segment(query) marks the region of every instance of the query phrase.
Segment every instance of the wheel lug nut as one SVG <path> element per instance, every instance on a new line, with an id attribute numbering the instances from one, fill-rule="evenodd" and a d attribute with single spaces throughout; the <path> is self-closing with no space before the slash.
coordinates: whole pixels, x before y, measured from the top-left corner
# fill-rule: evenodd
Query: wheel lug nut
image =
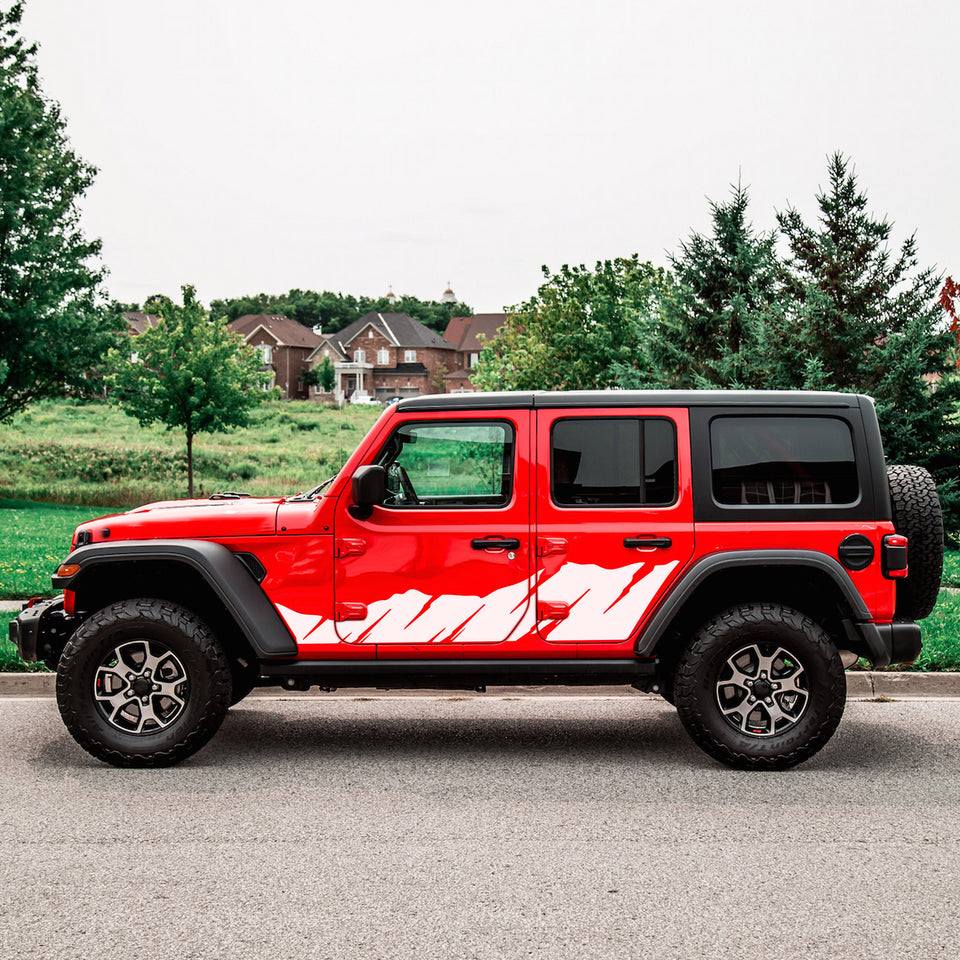
<path id="1" fill-rule="evenodd" d="M 765 702 L 768 706 L 773 704 L 773 702 L 772 698 L 768 697 L 769 698 L 766 698 Z"/>
<path id="2" fill-rule="evenodd" d="M 141 698 L 142 705 L 143 704 L 147 704 L 149 699 L 149 698 L 145 696 Z"/>
<path id="3" fill-rule="evenodd" d="M 154 684 L 153 686 L 153 690 L 155 691 L 159 691 L 160 689 L 160 685 L 158 684 Z"/>

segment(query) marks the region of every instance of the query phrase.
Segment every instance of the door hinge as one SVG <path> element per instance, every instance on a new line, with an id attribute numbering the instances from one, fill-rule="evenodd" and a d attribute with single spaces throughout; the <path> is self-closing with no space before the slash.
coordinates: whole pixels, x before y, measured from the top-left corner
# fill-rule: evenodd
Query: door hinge
<path id="1" fill-rule="evenodd" d="M 363 539 L 337 539 L 335 542 L 335 557 L 339 558 L 352 555 L 359 555 L 365 552 L 367 544 Z"/>
<path id="2" fill-rule="evenodd" d="M 367 609 L 366 604 L 341 602 L 335 604 L 335 617 L 336 621 L 357 620 L 364 620 L 367 616 Z"/>
<path id="3" fill-rule="evenodd" d="M 537 605 L 537 620 L 562 620 L 568 618 L 569 614 L 569 603 L 563 602 L 539 601 Z"/>
<path id="4" fill-rule="evenodd" d="M 562 538 L 537 538 L 537 556 L 542 557 L 557 554 L 565 553 L 567 548 L 567 540 Z"/>

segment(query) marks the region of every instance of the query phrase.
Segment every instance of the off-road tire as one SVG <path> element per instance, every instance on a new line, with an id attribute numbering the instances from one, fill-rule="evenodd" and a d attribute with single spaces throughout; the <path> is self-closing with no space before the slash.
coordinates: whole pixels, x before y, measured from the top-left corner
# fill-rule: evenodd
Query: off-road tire
<path id="1" fill-rule="evenodd" d="M 844 672 L 838 651 L 822 627 L 797 610 L 774 603 L 739 604 L 718 614 L 700 627 L 680 659 L 675 677 L 675 699 L 680 718 L 693 740 L 712 757 L 729 766 L 745 770 L 783 770 L 803 762 L 821 749 L 834 733 L 845 707 L 846 686 Z M 755 644 L 764 651 L 783 650 L 803 671 L 795 675 L 803 681 L 807 698 L 794 701 L 804 705 L 782 731 L 759 735 L 741 731 L 735 720 L 725 716 L 720 703 L 720 685 L 730 657 Z"/>
<path id="2" fill-rule="evenodd" d="M 908 560 L 909 572 L 907 578 L 897 581 L 895 620 L 920 620 L 930 615 L 936 603 L 942 576 L 944 545 L 944 533 L 941 507 L 933 478 L 925 468 L 909 465 L 890 465 L 887 469 L 894 523 L 897 532 L 908 538 Z"/>
<path id="3" fill-rule="evenodd" d="M 66 644 L 58 666 L 56 687 L 58 707 L 65 725 L 78 744 L 94 756 L 117 767 L 155 767 L 173 765 L 196 752 L 209 741 L 219 727 L 228 708 L 232 687 L 229 661 L 209 627 L 189 610 L 165 600 L 142 598 L 117 602 L 88 617 Z M 95 683 L 114 649 L 143 642 L 155 644 L 154 650 L 168 650 L 185 675 L 183 704 L 167 727 L 133 732 L 120 729 L 105 716 L 95 697 Z"/>

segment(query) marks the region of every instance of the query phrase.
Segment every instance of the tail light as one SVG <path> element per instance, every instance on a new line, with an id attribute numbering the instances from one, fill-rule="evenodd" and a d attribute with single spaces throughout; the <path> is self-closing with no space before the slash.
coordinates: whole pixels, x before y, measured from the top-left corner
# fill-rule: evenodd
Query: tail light
<path id="1" fill-rule="evenodd" d="M 882 571 L 884 576 L 891 579 L 899 579 L 908 577 L 908 538 L 899 534 L 891 534 L 883 537 L 881 554 L 882 560 Z"/>

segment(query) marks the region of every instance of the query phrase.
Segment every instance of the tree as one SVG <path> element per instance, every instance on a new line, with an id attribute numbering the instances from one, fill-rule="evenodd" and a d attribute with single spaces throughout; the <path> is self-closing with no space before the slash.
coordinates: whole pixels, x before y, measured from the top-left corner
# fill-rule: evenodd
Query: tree
<path id="1" fill-rule="evenodd" d="M 715 388 L 769 385 L 762 383 L 767 346 L 765 339 L 768 324 L 778 316 L 782 268 L 776 252 L 775 234 L 757 234 L 745 217 L 749 201 L 747 190 L 738 184 L 727 204 L 710 203 L 713 231 L 709 237 L 694 233 L 670 261 L 678 286 L 662 299 L 659 311 L 636 315 L 634 338 L 640 347 L 637 356 L 628 363 L 616 363 L 613 373 L 622 387 Z"/>
<path id="2" fill-rule="evenodd" d="M 18 33 L 24 4 L 16 3 L 6 12 L 0 11 L 0 383 L 0 420 L 6 420 L 35 400 L 83 384 L 84 377 L 98 364 L 122 327 L 116 315 L 99 308 L 98 288 L 105 271 L 95 263 L 101 248 L 99 240 L 86 240 L 79 225 L 79 202 L 94 179 L 95 169 L 81 160 L 70 147 L 59 106 L 42 95 L 35 60 L 37 45 L 28 45 Z"/>
<path id="3" fill-rule="evenodd" d="M 777 215 L 790 249 L 787 286 L 797 314 L 793 330 L 794 339 L 808 359 L 797 386 L 863 391 L 875 397 L 888 457 L 893 461 L 926 466 L 937 480 L 948 523 L 954 531 L 960 526 L 960 494 L 956 481 L 960 458 L 960 429 L 955 418 L 958 385 L 952 356 L 956 345 L 936 298 L 940 279 L 931 268 L 919 269 L 915 236 L 908 237 L 895 255 L 888 247 L 892 226 L 886 219 L 877 219 L 867 211 L 867 199 L 848 160 L 838 153 L 829 158 L 828 187 L 816 196 L 820 212 L 818 226 L 809 226 L 793 207 Z"/>
<path id="4" fill-rule="evenodd" d="M 336 372 L 333 364 L 328 356 L 324 356 L 319 364 L 313 368 L 304 372 L 302 379 L 305 385 L 319 387 L 323 392 L 328 393 L 332 390 L 336 380 Z"/>
<path id="5" fill-rule="evenodd" d="M 640 350 L 639 335 L 646 330 L 674 285 L 668 272 L 633 257 L 598 262 L 593 272 L 584 266 L 563 266 L 556 275 L 543 266 L 545 281 L 533 298 L 513 310 L 495 339 L 485 344 L 472 380 L 481 389 L 593 389 L 616 384 L 614 364 L 632 365 Z"/>
<path id="6" fill-rule="evenodd" d="M 159 303 L 159 324 L 130 339 L 127 352 L 111 351 L 110 398 L 143 426 L 156 422 L 186 431 L 189 497 L 193 497 L 193 440 L 196 434 L 220 432 L 232 426 L 242 426 L 247 423 L 249 411 L 264 399 L 268 376 L 263 372 L 260 354 L 253 348 L 243 347 L 241 338 L 229 331 L 223 319 L 211 319 L 195 297 L 194 287 L 182 286 L 183 304 Z"/>

